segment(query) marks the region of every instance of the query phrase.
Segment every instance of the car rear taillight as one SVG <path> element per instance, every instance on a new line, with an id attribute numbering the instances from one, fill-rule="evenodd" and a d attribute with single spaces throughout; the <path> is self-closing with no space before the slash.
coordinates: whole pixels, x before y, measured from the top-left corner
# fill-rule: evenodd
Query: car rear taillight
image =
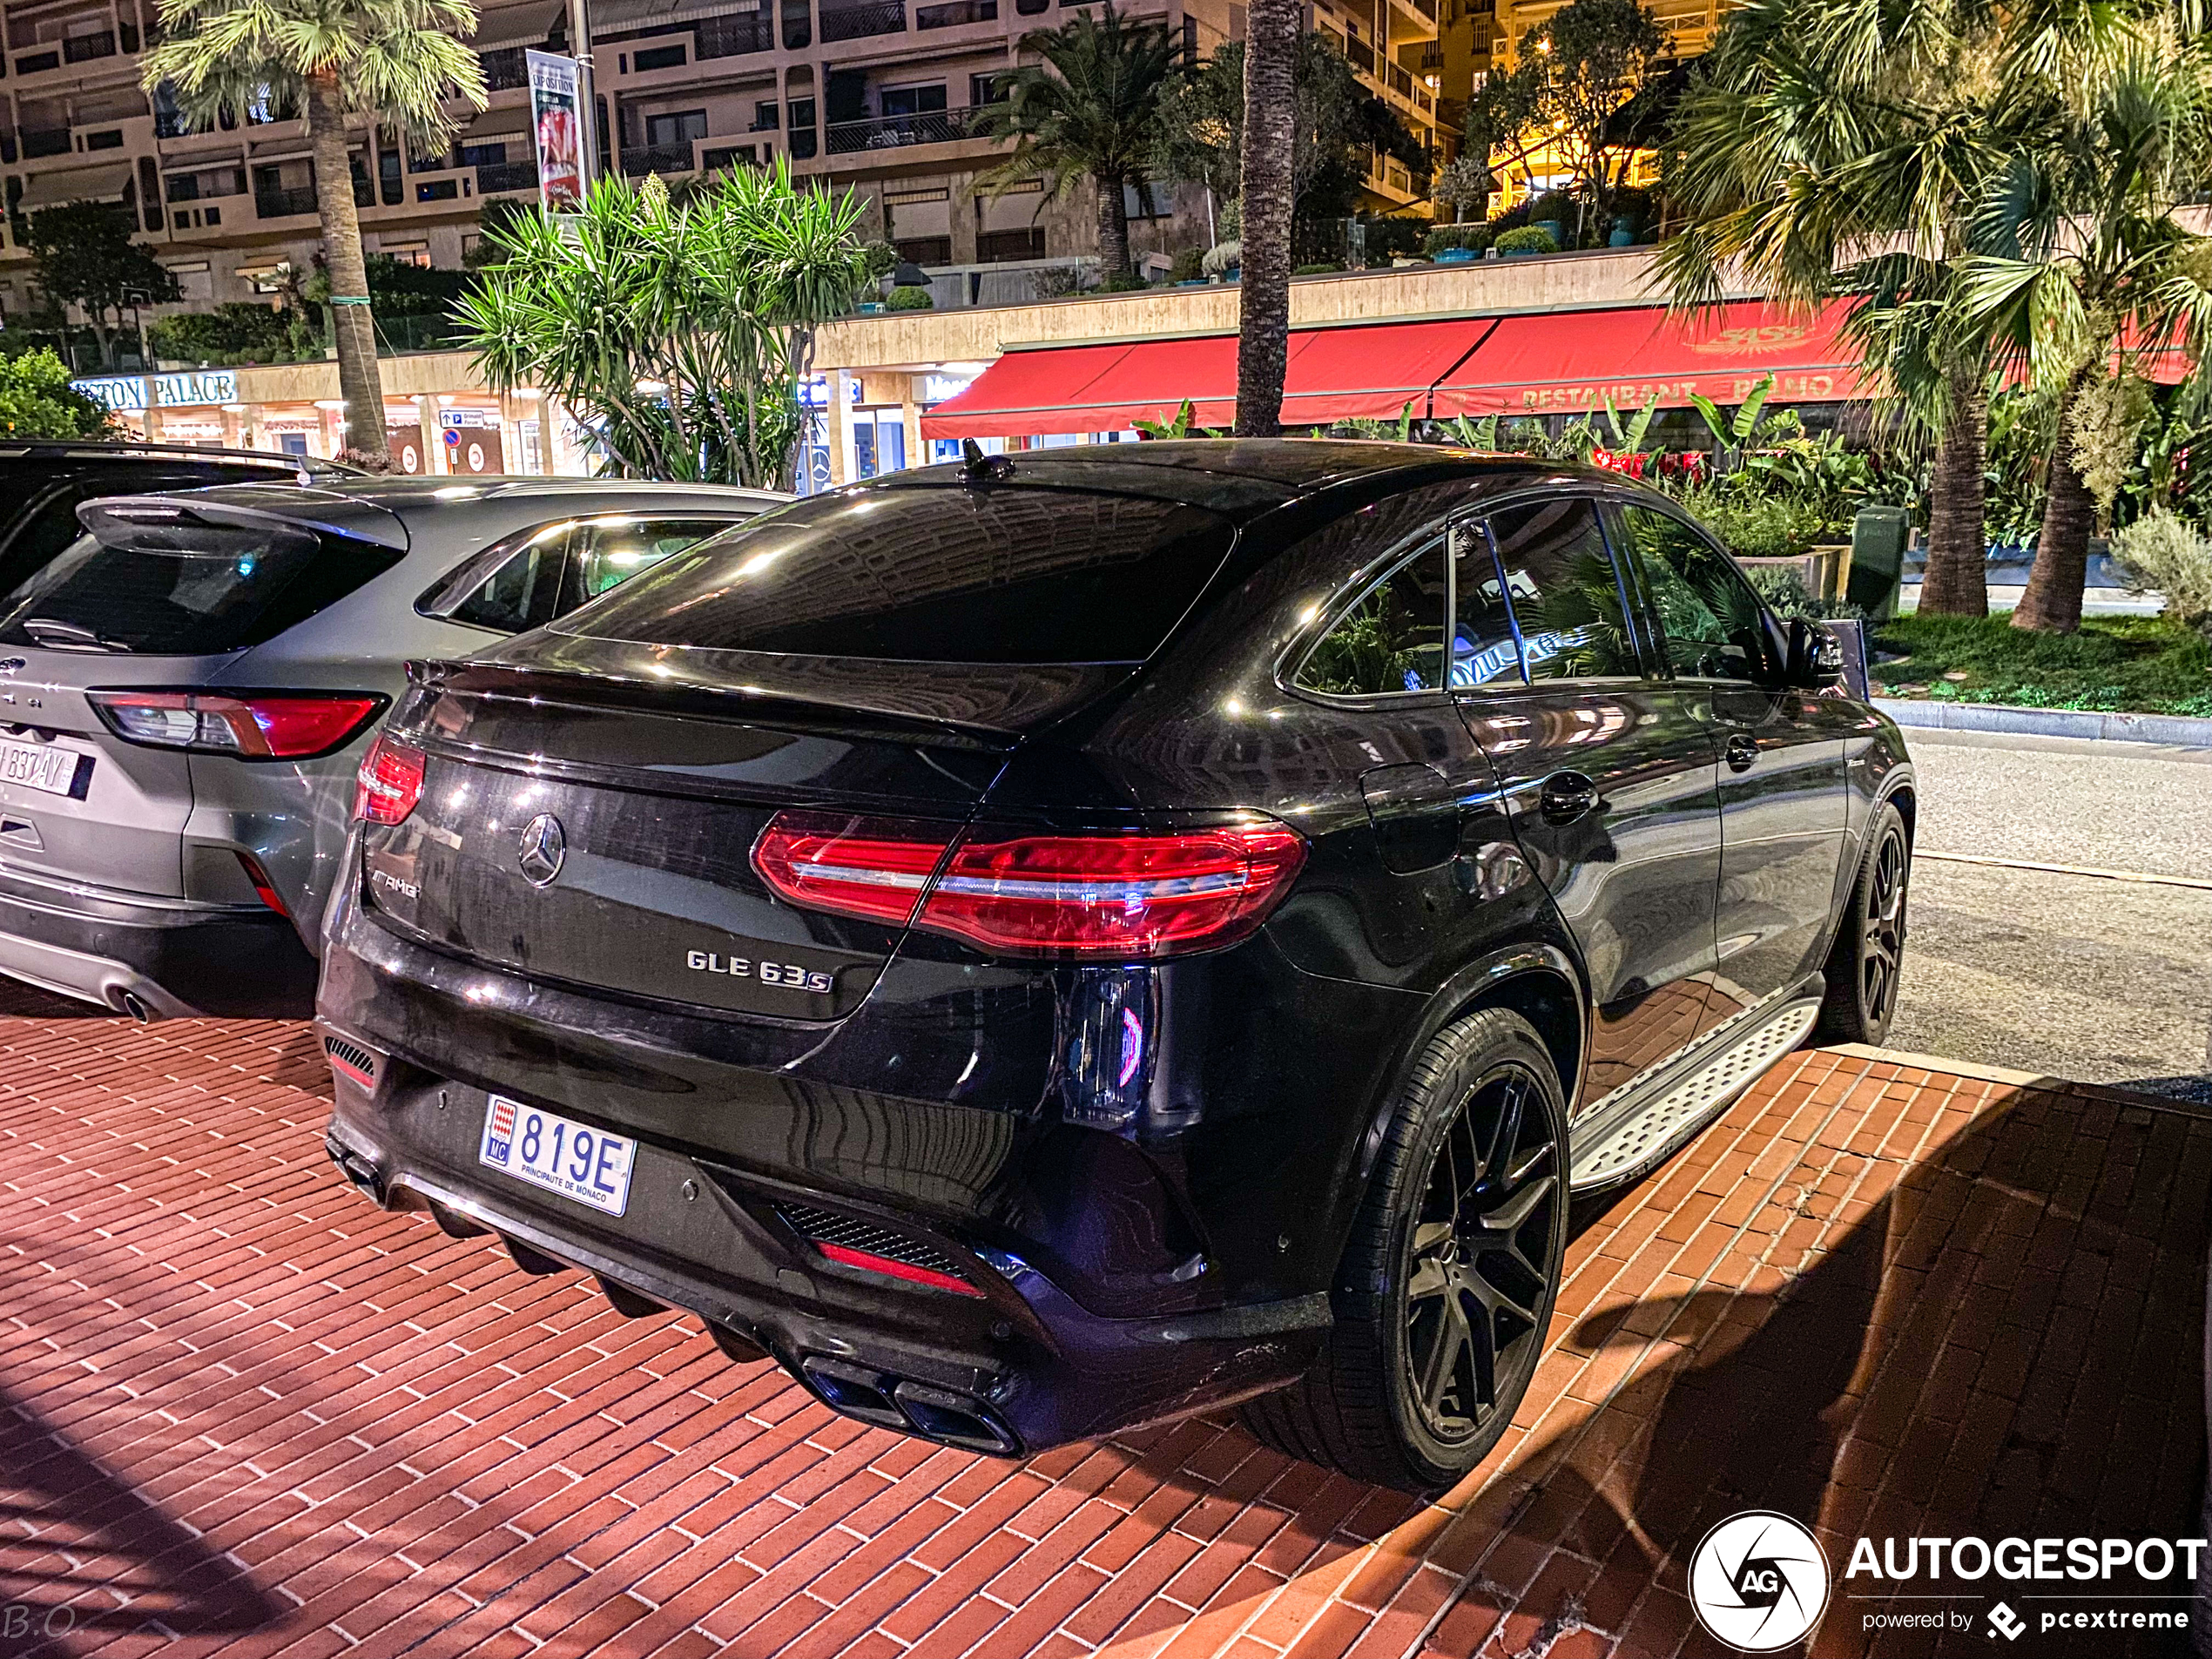
<path id="1" fill-rule="evenodd" d="M 96 690 L 86 692 L 87 699 L 111 731 L 126 741 L 143 745 L 220 753 L 251 760 L 313 759 L 338 750 L 356 737 L 382 710 L 387 699 L 375 693 L 268 692 L 223 695 L 199 692 Z"/>
<path id="2" fill-rule="evenodd" d="M 353 817 L 372 824 L 393 826 L 401 823 L 413 812 L 423 784 L 428 759 L 421 751 L 381 733 L 363 760 L 358 772 Z"/>
<path id="3" fill-rule="evenodd" d="M 959 937 L 992 952 L 1122 960 L 1154 958 L 1218 948 L 1250 935 L 1286 892 L 1304 862 L 1305 843 L 1293 830 L 1271 822 L 1166 833 L 1062 835 L 1028 834 L 808 813 L 785 813 L 772 820 L 753 849 L 754 866 L 774 892 L 804 907 L 917 927 Z"/>

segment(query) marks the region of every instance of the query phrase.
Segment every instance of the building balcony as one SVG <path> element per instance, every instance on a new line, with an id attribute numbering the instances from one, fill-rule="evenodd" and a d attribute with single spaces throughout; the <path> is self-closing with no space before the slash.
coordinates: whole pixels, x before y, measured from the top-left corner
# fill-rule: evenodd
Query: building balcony
<path id="1" fill-rule="evenodd" d="M 620 152 L 622 172 L 631 177 L 642 177 L 648 174 L 672 174 L 697 171 L 693 141 L 687 139 L 675 142 L 624 147 Z"/>
<path id="2" fill-rule="evenodd" d="M 905 0 L 862 0 L 861 3 L 823 4 L 819 10 L 820 37 L 826 43 L 903 33 L 908 29 Z"/>
<path id="3" fill-rule="evenodd" d="M 698 61 L 770 51 L 774 45 L 772 18 L 765 10 L 715 16 L 698 20 L 694 26 L 693 58 Z"/>
<path id="4" fill-rule="evenodd" d="M 524 88 L 528 83 L 525 48 L 518 45 L 496 49 L 479 53 L 487 91 L 493 92 Z"/>
<path id="5" fill-rule="evenodd" d="M 980 23 L 995 23 L 999 17 L 999 0 L 945 0 L 944 3 L 920 5 L 914 16 L 915 29 L 923 30 Z"/>
<path id="6" fill-rule="evenodd" d="M 969 124 L 976 110 L 964 107 L 831 124 L 826 131 L 827 153 L 834 157 L 959 141 L 970 137 Z"/>
<path id="7" fill-rule="evenodd" d="M 105 30 L 98 33 L 68 37 L 62 44 L 63 60 L 69 64 L 78 64 L 116 55 L 118 49 L 117 36 L 113 30 Z"/>
<path id="8" fill-rule="evenodd" d="M 259 187 L 254 192 L 256 217 L 265 219 L 286 218 L 314 213 L 317 210 L 315 188 L 311 185 L 288 187 Z"/>
<path id="9" fill-rule="evenodd" d="M 71 129 L 66 126 L 45 128 L 18 126 L 17 134 L 22 155 L 25 160 L 71 153 L 72 148 Z"/>
<path id="10" fill-rule="evenodd" d="M 475 169 L 477 193 L 482 196 L 536 191 L 539 183 L 538 165 L 535 159 L 479 165 Z"/>

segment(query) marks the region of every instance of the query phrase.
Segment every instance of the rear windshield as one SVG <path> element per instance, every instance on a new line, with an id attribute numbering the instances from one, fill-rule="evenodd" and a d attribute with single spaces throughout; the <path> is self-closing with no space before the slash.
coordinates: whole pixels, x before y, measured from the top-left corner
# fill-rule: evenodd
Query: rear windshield
<path id="1" fill-rule="evenodd" d="M 559 627 L 589 636 L 652 644 L 804 655 L 967 663 L 1129 663 L 1150 657 L 1219 566 L 1234 536 L 1228 522 L 1206 510 L 1146 498 L 999 485 L 979 487 L 912 487 L 823 496 L 772 514 L 674 556 L 578 611 Z"/>
<path id="2" fill-rule="evenodd" d="M 219 655 L 263 643 L 354 590 L 403 556 L 398 550 L 297 529 L 246 527 L 202 522 L 113 527 L 109 544 L 87 535 L 0 600 L 0 642 L 13 645 L 158 655 Z"/>

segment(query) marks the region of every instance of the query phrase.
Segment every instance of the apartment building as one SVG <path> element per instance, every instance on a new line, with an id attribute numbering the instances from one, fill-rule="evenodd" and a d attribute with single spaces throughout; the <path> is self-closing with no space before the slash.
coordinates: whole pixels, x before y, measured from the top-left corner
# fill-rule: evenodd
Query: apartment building
<path id="1" fill-rule="evenodd" d="M 592 16 L 603 165 L 632 177 L 680 175 L 784 156 L 799 175 L 858 191 L 867 201 L 867 226 L 935 275 L 940 305 L 1029 299 L 1038 269 L 1096 252 L 1096 208 L 1090 200 L 1048 201 L 1036 188 L 983 199 L 971 187 L 1001 150 L 970 132 L 973 113 L 1017 57 L 1022 35 L 1065 18 L 1072 0 L 597 0 Z M 0 167 L 7 221 L 0 238 L 0 316 L 19 314 L 30 299 L 24 219 L 37 207 L 81 199 L 126 203 L 193 308 L 279 292 L 280 266 L 306 269 L 319 246 L 308 141 L 293 111 L 272 105 L 201 132 L 139 87 L 136 56 L 157 24 L 152 0 L 6 0 L 0 67 Z M 388 131 L 357 134 L 352 179 L 367 247 L 417 263 L 456 266 L 475 238 L 485 201 L 536 192 L 523 53 L 531 47 L 568 50 L 562 0 L 489 1 L 476 37 L 491 101 L 442 153 L 418 154 Z M 1434 138 L 1436 0 L 1312 0 L 1312 25 L 1330 32 L 1361 75 L 1425 139 Z M 1204 245 L 1210 220 L 1202 192 L 1148 187 L 1130 191 L 1133 246 L 1140 253 Z M 1130 15 L 1159 19 L 1199 54 L 1243 34 L 1244 7 L 1234 0 L 1130 0 Z M 1378 161 L 1368 185 L 1379 211 L 1413 205 L 1411 183 L 1399 163 Z"/>

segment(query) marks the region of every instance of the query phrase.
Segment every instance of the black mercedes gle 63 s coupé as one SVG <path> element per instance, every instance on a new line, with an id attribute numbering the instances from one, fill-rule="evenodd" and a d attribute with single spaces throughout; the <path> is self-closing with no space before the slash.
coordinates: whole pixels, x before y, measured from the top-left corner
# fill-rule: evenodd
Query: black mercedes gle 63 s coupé
<path id="1" fill-rule="evenodd" d="M 1816 624 L 1777 623 L 1726 556 L 1669 501 L 1616 476 L 1523 459 L 1366 442 L 1221 441 L 1061 449 L 917 470 L 808 499 L 694 547 L 559 622 L 467 662 L 423 664 L 361 773 L 353 874 L 327 915 L 320 1024 L 338 1088 L 330 1153 L 382 1205 L 426 1211 L 452 1233 L 497 1232 L 525 1268 L 590 1271 L 623 1311 L 693 1310 L 733 1357 L 772 1357 L 839 1412 L 949 1444 L 1009 1455 L 1231 1402 L 1270 1442 L 1368 1479 L 1430 1490 L 1468 1471 L 1509 1421 L 1547 1338 L 1574 1198 L 1647 1172 L 1809 1035 L 1878 1041 L 1898 984 L 1915 793 L 1898 729 L 1843 689 L 1837 641 Z"/>

